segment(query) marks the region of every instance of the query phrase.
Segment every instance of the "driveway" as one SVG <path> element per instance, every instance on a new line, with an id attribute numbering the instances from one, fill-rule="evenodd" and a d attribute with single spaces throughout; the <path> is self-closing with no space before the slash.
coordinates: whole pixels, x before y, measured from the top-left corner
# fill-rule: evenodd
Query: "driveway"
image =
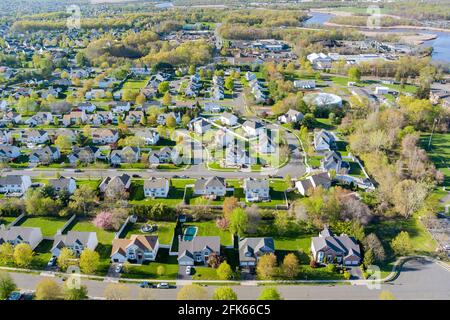
<path id="1" fill-rule="evenodd" d="M 192 280 L 192 275 L 187 275 L 186 272 L 186 266 L 179 266 L 178 274 L 177 279 L 180 280 Z"/>

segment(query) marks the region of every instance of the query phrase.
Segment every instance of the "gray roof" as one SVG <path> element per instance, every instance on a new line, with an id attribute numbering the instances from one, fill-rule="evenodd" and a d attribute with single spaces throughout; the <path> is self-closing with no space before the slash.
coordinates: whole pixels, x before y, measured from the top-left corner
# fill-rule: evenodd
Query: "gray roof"
<path id="1" fill-rule="evenodd" d="M 48 181 L 50 183 L 48 184 L 54 187 L 54 188 L 61 189 L 67 189 L 71 181 L 71 180 L 75 180 L 73 178 L 69 178 L 61 177 L 57 179 L 52 179 Z"/>
<path id="2" fill-rule="evenodd" d="M 196 236 L 190 241 L 185 241 L 181 240 L 179 243 L 179 259 L 184 255 L 192 256 L 196 252 L 201 252 L 206 248 L 214 252 L 220 252 L 220 236 Z"/>
<path id="3" fill-rule="evenodd" d="M 330 145 L 335 141 L 335 140 L 334 136 L 329 132 L 325 130 L 321 130 L 315 135 L 314 140 L 314 141 L 316 145 L 321 141 L 319 140 L 325 140 L 323 141 Z"/>
<path id="4" fill-rule="evenodd" d="M 311 176 L 310 179 L 313 180 L 316 185 L 324 185 L 330 183 L 330 177 L 328 173 L 327 172 L 323 172 L 323 173 L 316 174 Z"/>
<path id="5" fill-rule="evenodd" d="M 242 125 L 242 126 L 252 128 L 256 130 L 256 129 L 263 128 L 264 126 L 261 122 L 257 121 L 247 120 Z"/>
<path id="6" fill-rule="evenodd" d="M 153 178 L 145 180 L 144 183 L 144 188 L 165 188 L 168 182 L 168 179 L 164 178 L 154 178 L 153 176 Z"/>
<path id="7" fill-rule="evenodd" d="M 257 237 L 255 238 L 248 238 L 242 239 L 239 243 L 239 259 L 242 263 L 242 261 L 255 261 L 258 257 L 268 253 L 275 253 L 274 239 L 270 237 Z"/>
<path id="8" fill-rule="evenodd" d="M 18 185 L 22 184 L 23 178 L 23 176 L 19 175 L 6 175 L 8 176 L 0 177 L 0 185 Z"/>
<path id="9" fill-rule="evenodd" d="M 69 231 L 67 234 L 63 235 L 56 235 L 54 239 L 53 246 L 52 248 L 59 247 L 59 248 L 69 246 L 71 246 L 76 243 L 79 245 L 86 246 L 89 240 L 93 237 L 97 238 L 97 236 L 95 232 Z"/>
<path id="10" fill-rule="evenodd" d="M 244 181 L 244 188 L 247 189 L 269 189 L 269 181 L 266 179 L 260 179 L 250 178 L 246 178 Z"/>
<path id="11" fill-rule="evenodd" d="M 12 241 L 18 238 L 20 238 L 25 241 L 29 241 L 33 233 L 38 232 L 41 234 L 41 232 L 40 228 L 37 228 L 13 226 L 6 230 L 0 230 L 0 239 L 2 239 L 5 241 Z"/>
<path id="12" fill-rule="evenodd" d="M 356 239 L 345 234 L 338 236 L 333 235 L 332 232 L 327 231 L 323 230 L 318 237 L 312 237 L 312 245 L 315 249 L 316 252 L 326 248 L 329 248 L 335 252 L 335 253 L 343 255 L 344 257 L 353 254 L 359 257 L 361 257 L 360 247 Z"/>
<path id="13" fill-rule="evenodd" d="M 195 189 L 204 189 L 207 187 L 215 187 L 219 188 L 226 187 L 225 180 L 224 178 L 214 176 L 207 179 L 203 178 L 198 179 L 195 183 Z"/>

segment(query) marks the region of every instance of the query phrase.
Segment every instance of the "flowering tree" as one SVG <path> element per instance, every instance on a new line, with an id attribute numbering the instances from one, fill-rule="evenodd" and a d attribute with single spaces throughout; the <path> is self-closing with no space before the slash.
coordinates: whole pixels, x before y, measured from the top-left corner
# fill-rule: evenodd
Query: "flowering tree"
<path id="1" fill-rule="evenodd" d="M 109 230 L 113 229 L 113 216 L 112 212 L 108 211 L 102 211 L 98 213 L 93 221 L 93 224 L 97 227 L 105 230 Z"/>

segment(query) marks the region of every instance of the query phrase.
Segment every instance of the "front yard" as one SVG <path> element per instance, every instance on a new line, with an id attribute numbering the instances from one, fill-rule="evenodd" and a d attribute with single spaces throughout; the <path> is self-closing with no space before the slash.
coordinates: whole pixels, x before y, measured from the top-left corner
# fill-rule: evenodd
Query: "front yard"
<path id="1" fill-rule="evenodd" d="M 160 248 L 158 251 L 157 257 L 155 262 L 147 262 L 142 265 L 130 265 L 126 267 L 123 273 L 123 278 L 144 279 L 160 279 L 169 280 L 176 279 L 178 274 L 178 265 L 177 256 L 169 256 L 169 249 Z M 157 272 L 159 266 L 164 266 L 164 272 L 161 276 Z"/>

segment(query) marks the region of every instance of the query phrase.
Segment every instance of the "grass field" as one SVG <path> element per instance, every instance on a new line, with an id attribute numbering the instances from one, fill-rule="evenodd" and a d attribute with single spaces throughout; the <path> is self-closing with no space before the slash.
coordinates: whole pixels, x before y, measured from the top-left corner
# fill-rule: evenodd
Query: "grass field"
<path id="1" fill-rule="evenodd" d="M 67 221 L 67 218 L 51 217 L 26 217 L 19 223 L 21 227 L 33 227 L 40 228 L 44 237 L 53 236 L 55 235 L 58 229 L 62 228 Z"/>
<path id="2" fill-rule="evenodd" d="M 3 224 L 8 225 L 14 221 L 17 217 L 9 217 L 1 216 L 0 219 L 0 225 Z"/>
<path id="3" fill-rule="evenodd" d="M 422 147 L 426 150 L 430 159 L 435 165 L 437 169 L 444 173 L 445 179 L 443 185 L 450 188 L 450 133 L 444 134 L 439 134 L 435 133 L 432 138 L 430 147 L 428 147 L 429 140 L 430 136 L 429 134 L 423 134 L 421 137 L 421 143 Z"/>
<path id="4" fill-rule="evenodd" d="M 157 222 L 152 221 L 148 221 L 147 224 L 157 225 L 157 231 L 150 233 L 142 233 L 140 229 L 145 224 L 143 223 L 128 224 L 120 238 L 129 238 L 131 235 L 136 234 L 154 235 L 158 235 L 160 244 L 165 244 L 170 245 L 174 234 L 174 230 L 176 223 L 174 222 L 165 222 L 161 221 Z"/>
<path id="5" fill-rule="evenodd" d="M 225 246 L 233 245 L 232 241 L 232 237 L 231 233 L 227 230 L 223 231 L 217 227 L 215 221 L 204 221 L 200 222 L 190 222 L 186 223 L 183 225 L 183 229 L 184 229 L 189 226 L 194 226 L 198 227 L 197 236 L 219 236 L 221 240 L 221 244 Z"/>
<path id="6" fill-rule="evenodd" d="M 77 219 L 68 229 L 71 231 L 95 232 L 97 233 L 98 242 L 107 245 L 111 245 L 114 238 L 114 232 L 104 230 L 95 226 L 90 220 L 86 219 Z"/>

